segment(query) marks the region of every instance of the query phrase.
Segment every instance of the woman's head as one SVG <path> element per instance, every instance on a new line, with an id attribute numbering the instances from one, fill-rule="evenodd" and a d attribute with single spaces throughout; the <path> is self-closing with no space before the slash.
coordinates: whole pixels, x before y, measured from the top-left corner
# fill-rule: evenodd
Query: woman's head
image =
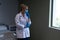
<path id="1" fill-rule="evenodd" d="M 21 6 L 21 10 L 24 11 L 29 8 L 28 7 L 28 6 L 23 4 L 19 5 Z"/>
<path id="2" fill-rule="evenodd" d="M 24 4 L 19 5 L 21 6 L 21 11 L 25 11 L 26 7 Z"/>

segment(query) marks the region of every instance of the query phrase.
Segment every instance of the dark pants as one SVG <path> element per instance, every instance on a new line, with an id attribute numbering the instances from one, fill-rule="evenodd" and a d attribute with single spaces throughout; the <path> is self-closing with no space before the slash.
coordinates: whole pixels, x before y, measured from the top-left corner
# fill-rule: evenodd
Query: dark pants
<path id="1" fill-rule="evenodd" d="M 30 40 L 30 38 L 24 38 L 20 39 L 22 38 L 17 38 L 17 40 Z"/>

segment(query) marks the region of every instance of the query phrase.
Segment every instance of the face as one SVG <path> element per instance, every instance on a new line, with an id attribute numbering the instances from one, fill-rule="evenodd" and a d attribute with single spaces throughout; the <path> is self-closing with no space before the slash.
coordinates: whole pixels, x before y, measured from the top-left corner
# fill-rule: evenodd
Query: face
<path id="1" fill-rule="evenodd" d="M 28 9 L 28 6 L 27 6 L 23 4 L 21 4 L 22 10 L 22 11 L 26 11 L 24 10 Z"/>
<path id="2" fill-rule="evenodd" d="M 22 5 L 21 3 L 22 11 L 25 11 L 26 7 L 23 3 Z"/>
<path id="3" fill-rule="evenodd" d="M 22 8 L 22 11 L 25 11 L 26 7 L 24 5 Z"/>
<path id="4" fill-rule="evenodd" d="M 27 5 L 25 11 L 27 14 L 28 10 L 28 6 Z"/>
<path id="5" fill-rule="evenodd" d="M 26 9 L 28 9 L 28 6 L 26 6 Z"/>

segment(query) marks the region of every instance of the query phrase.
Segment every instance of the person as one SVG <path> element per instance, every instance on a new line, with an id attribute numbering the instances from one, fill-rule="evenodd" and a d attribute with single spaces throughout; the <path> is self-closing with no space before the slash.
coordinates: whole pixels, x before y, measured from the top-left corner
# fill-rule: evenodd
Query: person
<path id="1" fill-rule="evenodd" d="M 21 11 L 17 14 L 15 18 L 15 23 L 16 23 L 16 26 L 17 28 L 16 28 L 17 40 L 29 40 L 30 37 L 30 31 L 29 29 L 31 24 L 31 20 L 29 16 L 27 16 L 26 12 L 28 12 L 27 10 L 28 10 L 28 6 L 25 5 L 23 4 L 21 4 Z M 27 10 L 26 9 L 27 9 Z"/>

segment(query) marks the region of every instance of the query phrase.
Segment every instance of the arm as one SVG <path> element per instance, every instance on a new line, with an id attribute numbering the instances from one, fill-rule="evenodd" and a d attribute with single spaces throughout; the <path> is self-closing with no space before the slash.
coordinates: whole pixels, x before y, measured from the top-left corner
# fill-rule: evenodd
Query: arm
<path id="1" fill-rule="evenodd" d="M 18 28 L 23 29 L 25 26 L 24 25 L 20 23 L 20 17 L 19 19 L 20 15 L 18 13 L 15 18 L 15 22 Z"/>
<path id="2" fill-rule="evenodd" d="M 26 25 L 26 27 L 30 27 L 31 24 L 31 20 L 29 18 Z"/>

